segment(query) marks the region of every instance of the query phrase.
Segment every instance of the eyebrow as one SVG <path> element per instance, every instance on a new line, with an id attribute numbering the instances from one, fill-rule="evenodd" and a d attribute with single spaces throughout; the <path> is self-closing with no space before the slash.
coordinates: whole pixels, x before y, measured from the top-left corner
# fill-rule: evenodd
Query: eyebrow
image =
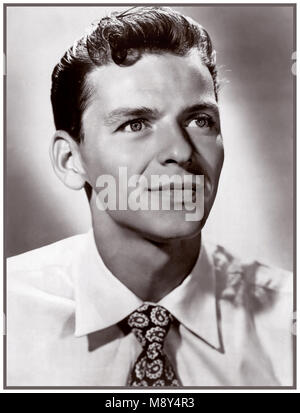
<path id="1" fill-rule="evenodd" d="M 153 108 L 145 107 L 132 108 L 122 107 L 124 108 L 119 108 L 112 111 L 107 114 L 104 119 L 104 123 L 106 126 L 110 126 L 124 118 L 131 117 L 141 117 L 146 116 L 152 119 L 157 119 L 160 115 L 158 110 Z"/>
<path id="2" fill-rule="evenodd" d="M 122 121 L 122 119 L 132 117 L 144 117 L 146 116 L 151 119 L 157 119 L 163 115 L 156 109 L 142 106 L 136 108 L 124 107 L 118 108 L 110 112 L 105 116 L 104 121 L 104 126 L 110 126 L 118 122 Z M 214 103 L 210 102 L 201 102 L 186 108 L 183 111 L 179 117 L 183 117 L 187 115 L 205 110 L 211 111 L 215 117 L 219 118 L 219 112 L 218 105 Z"/>
<path id="3" fill-rule="evenodd" d="M 212 112 L 215 117 L 219 118 L 219 109 L 217 104 L 210 102 L 202 102 L 204 103 L 200 103 L 196 104 L 184 109 L 182 116 L 190 114 L 197 112 L 208 110 Z"/>

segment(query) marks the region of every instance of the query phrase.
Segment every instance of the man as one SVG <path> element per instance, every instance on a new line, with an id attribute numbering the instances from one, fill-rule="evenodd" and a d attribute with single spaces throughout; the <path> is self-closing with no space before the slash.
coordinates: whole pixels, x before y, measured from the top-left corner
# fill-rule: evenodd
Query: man
<path id="1" fill-rule="evenodd" d="M 215 55 L 208 33 L 197 23 L 167 8 L 142 7 L 101 19 L 92 30 L 67 51 L 53 72 L 51 97 L 56 131 L 49 151 L 55 172 L 65 185 L 74 190 L 85 188 L 90 204 L 92 227 L 88 234 L 79 235 L 13 258 L 8 263 L 8 288 L 7 354 L 8 386 L 292 386 L 291 318 L 292 312 L 291 275 L 284 271 L 267 267 L 259 263 L 241 264 L 222 248 L 205 246 L 200 235 L 215 199 L 224 156 L 218 108 L 218 88 Z M 112 192 L 116 192 L 113 201 L 107 199 Z M 196 216 L 190 217 L 194 206 Z M 164 177 L 157 182 L 152 177 Z M 163 208 L 165 201 L 170 208 Z"/>

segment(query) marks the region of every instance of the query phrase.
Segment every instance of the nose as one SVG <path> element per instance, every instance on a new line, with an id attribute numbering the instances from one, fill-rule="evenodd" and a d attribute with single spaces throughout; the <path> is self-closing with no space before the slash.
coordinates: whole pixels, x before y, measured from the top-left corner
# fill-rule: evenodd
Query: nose
<path id="1" fill-rule="evenodd" d="M 190 164 L 192 161 L 193 149 L 192 145 L 189 140 L 184 131 L 179 125 L 174 125 L 174 126 L 166 128 L 159 133 L 159 138 L 162 143 L 161 149 L 158 155 L 158 160 L 160 164 L 165 165 L 172 163 L 182 166 Z"/>

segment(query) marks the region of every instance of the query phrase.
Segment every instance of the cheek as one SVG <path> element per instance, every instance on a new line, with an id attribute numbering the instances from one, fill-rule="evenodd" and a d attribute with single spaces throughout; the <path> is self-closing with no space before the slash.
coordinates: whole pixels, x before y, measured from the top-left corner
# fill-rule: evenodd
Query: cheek
<path id="1" fill-rule="evenodd" d="M 211 163 L 211 167 L 214 168 L 215 172 L 219 175 L 221 171 L 223 165 L 224 157 L 224 148 L 223 141 L 221 136 L 220 134 L 215 142 L 214 147 L 212 150 L 211 159 L 210 157 Z"/>
<path id="2" fill-rule="evenodd" d="M 219 175 L 223 164 L 224 156 L 224 150 L 223 141 L 221 135 L 216 136 L 202 136 L 197 139 L 193 139 L 193 143 L 198 154 L 199 154 L 200 158 L 205 164 L 206 168 L 208 168 L 211 173 L 215 175 Z"/>
<path id="3" fill-rule="evenodd" d="M 96 145 L 85 145 L 82 151 L 82 157 L 84 161 L 86 171 L 92 186 L 93 186 L 100 175 L 110 175 L 116 178 L 117 182 L 119 178 L 119 168 L 126 168 L 128 177 L 138 174 L 141 174 L 147 165 L 147 161 L 149 161 L 148 156 L 146 156 L 147 152 L 137 144 L 126 144 L 123 142 L 108 142 L 104 139 Z"/>

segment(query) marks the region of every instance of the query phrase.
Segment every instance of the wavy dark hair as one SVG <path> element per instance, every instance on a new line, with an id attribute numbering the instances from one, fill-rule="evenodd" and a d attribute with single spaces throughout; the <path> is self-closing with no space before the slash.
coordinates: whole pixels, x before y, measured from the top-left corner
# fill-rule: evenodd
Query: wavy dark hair
<path id="1" fill-rule="evenodd" d="M 84 138 L 81 126 L 82 115 L 86 107 L 89 93 L 86 83 L 86 75 L 96 67 L 114 63 L 121 66 L 133 65 L 144 53 L 170 53 L 184 57 L 193 47 L 199 51 L 200 58 L 210 71 L 214 84 L 215 94 L 217 99 L 218 87 L 215 53 L 213 49 L 210 37 L 206 30 L 199 24 L 193 20 L 169 8 L 163 7 L 134 7 L 122 13 L 115 12 L 93 24 L 87 33 L 70 47 L 54 69 L 52 75 L 51 99 L 56 130 L 65 130 L 72 136 L 75 141 L 79 142 Z"/>

